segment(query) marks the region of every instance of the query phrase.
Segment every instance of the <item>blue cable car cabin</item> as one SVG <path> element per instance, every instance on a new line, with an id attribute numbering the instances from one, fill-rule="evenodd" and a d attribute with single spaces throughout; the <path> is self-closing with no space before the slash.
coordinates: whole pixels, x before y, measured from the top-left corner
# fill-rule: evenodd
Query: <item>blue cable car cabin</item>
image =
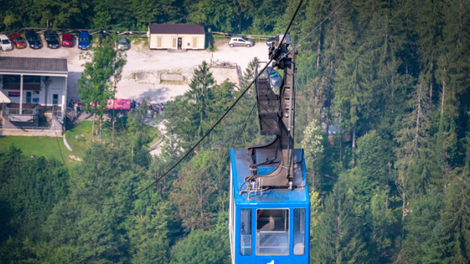
<path id="1" fill-rule="evenodd" d="M 309 262 L 309 225 L 310 205 L 303 149 L 294 149 L 295 63 L 294 65 L 295 52 L 291 52 L 288 47 L 292 44 L 288 35 L 278 35 L 269 50 L 269 55 L 274 67 L 284 70 L 284 78 L 278 93 L 271 88 L 269 76 L 259 75 L 257 66 L 255 83 L 258 115 L 261 135 L 275 136 L 273 140 L 265 144 L 251 146 L 246 149 L 231 149 L 231 182 L 229 227 L 232 263 L 255 264 L 295 264 L 300 263 L 304 264 Z"/>
<path id="2" fill-rule="evenodd" d="M 306 171 L 303 150 L 299 149 L 294 150 L 294 179 L 300 181 L 293 183 L 298 187 L 292 190 L 284 189 L 276 189 L 250 194 L 242 191 L 246 189 L 244 178 L 249 174 L 249 163 L 246 157 L 247 149 L 231 149 L 231 180 L 230 213 L 229 228 L 232 263 L 236 264 L 241 263 L 248 264 L 252 263 L 261 264 L 303 264 L 309 262 L 309 216 L 310 208 L 309 195 L 306 177 Z M 266 172 L 273 171 L 273 167 L 266 166 L 258 170 Z"/>

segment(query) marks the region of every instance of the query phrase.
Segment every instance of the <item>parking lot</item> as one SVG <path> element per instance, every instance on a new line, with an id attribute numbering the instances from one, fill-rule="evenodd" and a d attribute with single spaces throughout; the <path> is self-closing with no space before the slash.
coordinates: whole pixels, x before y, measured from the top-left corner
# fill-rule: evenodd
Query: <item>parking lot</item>
<path id="1" fill-rule="evenodd" d="M 243 72 L 251 60 L 256 56 L 261 60 L 268 60 L 268 49 L 265 43 L 259 41 L 254 47 L 238 47 L 230 48 L 227 40 L 220 40 L 215 43 L 216 50 L 212 52 L 207 50 L 197 51 L 189 50 L 185 52 L 171 52 L 164 50 L 151 50 L 142 44 L 131 44 L 131 49 L 126 51 L 127 61 L 120 80 L 118 80 L 116 91 L 116 98 L 140 100 L 145 97 L 149 97 L 153 103 L 165 102 L 176 96 L 184 94 L 189 88 L 188 83 L 192 76 L 194 69 L 204 61 L 209 62 L 226 62 L 238 65 Z M 73 48 L 68 48 L 51 49 L 45 48 L 34 50 L 29 48 L 4 52 L 0 50 L 0 56 L 29 57 L 56 58 L 67 58 L 69 75 L 68 82 L 68 98 L 78 99 L 77 88 L 77 80 L 80 76 L 85 62 L 86 51 L 80 51 L 75 44 Z M 214 70 L 214 77 L 219 83 L 228 77 L 232 82 L 238 78 L 237 70 Z M 161 82 L 160 73 L 169 73 L 184 75 L 184 82 Z"/>

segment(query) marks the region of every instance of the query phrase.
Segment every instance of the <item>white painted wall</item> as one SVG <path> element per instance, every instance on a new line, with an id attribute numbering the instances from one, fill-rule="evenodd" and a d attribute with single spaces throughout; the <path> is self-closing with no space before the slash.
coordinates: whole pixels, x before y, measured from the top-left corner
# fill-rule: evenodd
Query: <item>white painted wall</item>
<path id="1" fill-rule="evenodd" d="M 49 77 L 48 81 L 50 82 L 48 86 L 47 101 L 47 105 L 52 105 L 53 101 L 53 94 L 57 94 L 58 96 L 58 105 L 62 105 L 64 98 L 63 100 L 63 95 L 65 95 L 65 77 Z M 45 101 L 41 102 L 44 103 L 44 102 Z"/>
<path id="2" fill-rule="evenodd" d="M 65 77 L 48 77 L 47 84 L 47 93 L 46 90 L 45 78 L 43 75 L 41 78 L 41 89 L 37 95 L 34 91 L 23 91 L 23 103 L 26 103 L 27 92 L 32 92 L 32 103 L 34 98 L 39 98 L 39 104 L 44 105 L 44 104 L 48 105 L 52 105 L 53 101 L 53 94 L 58 94 L 58 105 L 62 105 L 65 100 L 66 93 L 65 88 Z M 20 103 L 20 96 L 16 97 L 8 97 L 12 103 Z M 19 90 L 2 90 L 7 97 L 9 92 L 19 92 Z M 3 88 L 3 78 L 0 84 Z"/>
<path id="3" fill-rule="evenodd" d="M 182 49 L 205 49 L 205 35 L 199 34 L 150 34 L 149 45 L 150 49 L 177 49 L 177 46 L 173 48 L 173 40 L 174 38 L 178 39 L 178 37 L 182 37 Z M 158 37 L 162 37 L 162 47 L 157 47 L 158 41 Z M 193 47 L 194 38 L 197 38 L 197 43 L 196 48 Z"/>

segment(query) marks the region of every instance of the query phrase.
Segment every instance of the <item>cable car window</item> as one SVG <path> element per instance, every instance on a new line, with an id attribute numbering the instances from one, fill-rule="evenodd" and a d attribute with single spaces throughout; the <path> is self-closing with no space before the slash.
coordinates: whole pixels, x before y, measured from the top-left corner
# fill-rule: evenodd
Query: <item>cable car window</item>
<path id="1" fill-rule="evenodd" d="M 294 209 L 294 232 L 293 236 L 294 248 L 294 255 L 304 255 L 305 251 L 305 209 Z"/>
<path id="2" fill-rule="evenodd" d="M 251 229 L 252 215 L 252 210 L 250 209 L 241 209 L 240 234 L 240 251 L 241 255 L 251 255 L 252 249 L 251 247 L 252 243 L 252 233 Z"/>
<path id="3" fill-rule="evenodd" d="M 289 209 L 257 209 L 256 242 L 256 255 L 289 255 Z"/>

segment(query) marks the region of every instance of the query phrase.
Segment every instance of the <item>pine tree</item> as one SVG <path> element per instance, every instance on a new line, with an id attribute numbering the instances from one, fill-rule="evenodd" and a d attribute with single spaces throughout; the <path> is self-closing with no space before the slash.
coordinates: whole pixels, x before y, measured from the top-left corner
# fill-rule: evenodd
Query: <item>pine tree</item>
<path id="1" fill-rule="evenodd" d="M 443 246 L 441 242 L 442 226 L 440 219 L 439 212 L 443 206 L 442 199 L 442 195 L 438 193 L 434 193 L 431 195 L 426 195 L 414 198 L 410 203 L 408 210 L 406 212 L 407 216 L 407 220 L 405 223 L 406 235 L 402 247 L 401 257 L 403 263 L 440 263 Z"/>
<path id="2" fill-rule="evenodd" d="M 115 91 L 113 87 L 112 81 L 116 82 L 122 72 L 122 69 L 126 61 L 125 56 L 121 52 L 114 49 L 113 43 L 107 43 L 102 47 L 98 47 L 94 49 L 93 55 L 90 55 L 90 60 L 84 64 L 85 68 L 82 75 L 78 80 L 78 85 L 79 87 L 77 91 L 82 101 L 84 109 L 93 113 L 93 124 L 92 133 L 94 133 L 94 120 L 95 114 L 99 114 L 101 122 L 104 111 L 104 106 L 107 105 L 107 100 L 111 98 Z"/>
<path id="3" fill-rule="evenodd" d="M 467 204 L 470 204 L 470 188 L 469 184 L 470 180 L 470 134 L 468 131 L 465 140 L 465 146 L 466 150 L 464 163 L 462 167 L 454 169 L 451 175 L 451 181 L 449 182 L 449 186 L 445 194 L 443 210 L 441 212 L 442 222 L 444 226 L 442 233 L 443 237 L 443 242 L 445 246 L 444 253 L 446 263 L 468 263 L 470 260 L 470 209 Z"/>
<path id="4" fill-rule="evenodd" d="M 199 151 L 196 156 L 183 166 L 179 172 L 178 176 L 173 185 L 173 191 L 170 197 L 174 202 L 177 209 L 177 215 L 186 231 L 198 229 L 207 229 L 212 225 L 214 218 L 214 214 L 217 208 L 216 200 L 213 199 L 216 193 L 217 187 L 214 183 L 216 179 L 216 153 L 212 151 Z"/>
<path id="5" fill-rule="evenodd" d="M 210 230 L 193 230 L 190 234 L 174 247 L 172 253 L 171 264 L 185 263 L 192 264 L 204 263 L 213 264 L 226 264 L 230 263 L 230 257 L 229 236 L 227 226 L 228 213 L 224 212 L 217 215 L 217 224 Z"/>
<path id="6" fill-rule="evenodd" d="M 316 120 L 313 120 L 307 127 L 304 131 L 304 137 L 301 143 L 305 153 L 307 169 L 308 173 L 308 181 L 310 185 L 315 190 L 321 187 L 321 178 L 319 173 L 321 170 L 321 162 L 323 154 L 323 139 L 324 133 L 322 128 L 318 125 Z"/>
<path id="7" fill-rule="evenodd" d="M 338 70 L 338 74 L 335 80 L 333 105 L 336 113 L 341 115 L 344 130 L 351 132 L 352 143 L 351 147 L 353 151 L 356 149 L 356 138 L 362 123 L 366 122 L 371 111 L 371 105 L 373 101 L 373 93 L 371 83 L 372 75 L 370 61 L 363 54 L 363 48 L 354 46 L 345 54 L 345 59 Z"/>
<path id="8" fill-rule="evenodd" d="M 167 263 L 168 259 L 171 239 L 169 236 L 169 223 L 173 220 L 171 212 L 172 208 L 170 202 L 163 200 L 159 194 L 155 192 L 149 191 L 147 197 L 143 196 L 142 199 L 136 200 L 133 204 L 134 208 L 132 214 L 126 219 L 125 223 L 129 240 L 130 255 L 132 253 L 132 263 Z"/>
<path id="9" fill-rule="evenodd" d="M 194 72 L 190 85 L 190 89 L 182 96 L 177 97 L 175 101 L 169 103 L 165 111 L 165 115 L 169 121 L 166 126 L 169 133 L 177 136 L 181 146 L 186 148 L 191 145 L 195 141 L 202 137 L 210 126 L 211 120 L 208 116 L 209 109 L 208 108 L 213 99 L 213 95 L 216 84 L 209 70 L 209 65 L 204 61 Z"/>
<path id="10" fill-rule="evenodd" d="M 313 231 L 312 248 L 311 254 L 313 263 L 368 263 L 367 257 L 368 253 L 366 248 L 366 244 L 362 235 L 361 225 L 359 223 L 359 219 L 355 218 L 354 210 L 354 198 L 346 182 L 340 180 L 335 186 L 333 190 L 326 199 L 321 216 L 320 222 Z"/>
<path id="11" fill-rule="evenodd" d="M 398 144 L 394 151 L 397 159 L 395 164 L 396 174 L 395 183 L 402 201 L 402 217 L 401 221 L 402 229 L 402 239 L 405 239 L 405 219 L 410 209 L 408 207 L 414 195 L 423 194 L 427 177 L 419 177 L 423 174 L 420 164 L 426 163 L 426 159 L 430 157 L 426 153 L 430 148 L 430 143 L 428 131 L 430 127 L 429 108 L 429 103 L 426 92 L 420 82 L 413 93 L 409 102 L 410 112 L 404 115 L 399 121 L 399 128 L 396 129 L 395 140 Z"/>

